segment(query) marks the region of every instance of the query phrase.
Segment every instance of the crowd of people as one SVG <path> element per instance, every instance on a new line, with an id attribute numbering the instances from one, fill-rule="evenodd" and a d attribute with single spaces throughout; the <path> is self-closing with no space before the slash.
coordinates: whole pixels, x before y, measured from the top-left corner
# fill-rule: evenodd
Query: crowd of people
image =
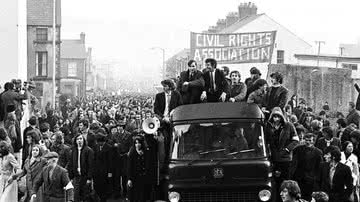
<path id="1" fill-rule="evenodd" d="M 208 102 L 244 102 L 257 104 L 267 117 L 264 128 L 266 140 L 269 146 L 280 200 L 289 202 L 304 201 L 359 202 L 359 191 L 360 179 L 359 175 L 360 135 L 359 125 L 360 117 L 353 102 L 349 102 L 349 114 L 345 117 L 341 112 L 332 117 L 327 102 L 320 113 L 315 113 L 305 100 L 294 96 L 288 99 L 288 90 L 283 85 L 283 75 L 278 72 L 270 73 L 270 84 L 261 77 L 261 72 L 255 67 L 250 69 L 251 77 L 242 82 L 240 72 L 230 71 L 228 67 L 217 68 L 217 61 L 210 58 L 205 60 L 206 68 L 199 71 L 195 60 L 188 61 L 188 70 L 181 73 L 178 79 L 167 79 L 162 81 L 163 91 L 154 97 L 137 95 L 115 96 L 92 95 L 82 99 L 66 99 L 57 110 L 48 105 L 43 111 L 31 106 L 27 128 L 20 127 L 24 112 L 23 103 L 27 101 L 34 107 L 36 100 L 31 94 L 33 84 L 23 88 L 16 82 L 5 83 L 5 92 L 0 94 L 0 120 L 2 124 L 0 128 L 0 202 L 17 201 L 103 201 L 112 198 L 128 198 L 132 201 L 137 202 L 160 200 L 167 201 L 179 201 L 179 193 L 166 193 L 166 174 L 172 135 L 170 112 L 180 105 Z M 142 123 L 153 116 L 159 119 L 161 124 L 159 130 L 153 134 L 143 132 Z"/>

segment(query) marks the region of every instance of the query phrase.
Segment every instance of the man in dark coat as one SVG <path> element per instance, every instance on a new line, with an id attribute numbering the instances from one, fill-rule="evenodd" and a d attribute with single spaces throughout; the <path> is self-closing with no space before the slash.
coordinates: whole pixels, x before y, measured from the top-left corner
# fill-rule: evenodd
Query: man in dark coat
<path id="1" fill-rule="evenodd" d="M 302 198 L 308 201 L 311 201 L 311 195 L 314 190 L 315 181 L 316 182 L 320 172 L 320 164 L 322 161 L 322 152 L 318 148 L 314 147 L 315 137 L 313 133 L 309 133 L 304 136 L 305 141 L 305 145 L 300 145 L 294 148 L 293 153 L 293 157 L 290 169 L 290 179 L 294 180 L 298 182 L 301 190 Z"/>
<path id="2" fill-rule="evenodd" d="M 349 167 L 339 162 L 341 158 L 341 153 L 339 149 L 334 149 L 330 151 L 330 162 L 323 165 L 320 171 L 320 176 L 319 180 L 320 190 L 329 193 L 329 202 L 350 202 L 350 196 L 353 190 L 353 182 L 352 175 L 351 171 Z"/>
<path id="3" fill-rule="evenodd" d="M 254 85 L 257 80 L 261 78 L 261 74 L 260 69 L 259 71 L 256 67 L 252 67 L 250 70 L 250 73 L 251 77 L 250 77 L 245 80 L 245 84 L 247 88 L 246 98 L 244 99 L 248 100 L 247 99 L 251 93 L 255 90 Z"/>
<path id="4" fill-rule="evenodd" d="M 200 103 L 200 96 L 203 88 L 205 84 L 204 80 L 202 76 L 202 72 L 196 69 L 197 68 L 197 64 L 195 60 L 190 60 L 188 63 L 188 70 L 181 72 L 179 81 L 177 85 L 177 90 L 181 93 L 183 102 L 183 104 L 193 104 Z"/>
<path id="5" fill-rule="evenodd" d="M 360 88 L 357 83 L 354 84 L 356 91 L 357 89 L 358 95 L 356 103 L 356 110 L 360 110 Z"/>
<path id="6" fill-rule="evenodd" d="M 175 85 L 173 81 L 168 79 L 167 80 L 163 80 L 161 83 L 163 87 L 164 91 L 155 95 L 154 110 L 155 114 L 162 120 L 166 122 L 168 122 L 169 116 L 171 111 L 177 107 L 183 104 L 182 99 L 182 98 L 179 92 L 175 90 Z"/>
<path id="7" fill-rule="evenodd" d="M 164 92 L 156 94 L 154 105 L 154 111 L 157 117 L 160 119 L 161 123 L 161 129 L 164 135 L 165 148 L 166 160 L 169 157 L 170 143 L 172 136 L 171 137 L 170 116 L 170 112 L 177 107 L 183 104 L 182 99 L 182 98 L 179 92 L 174 90 L 175 86 L 173 82 L 170 80 L 165 80 L 161 82 L 162 86 L 163 84 Z"/>
<path id="8" fill-rule="evenodd" d="M 289 169 L 291 161 L 291 154 L 293 149 L 297 146 L 299 142 L 299 138 L 297 134 L 296 130 L 293 124 L 285 120 L 285 118 L 282 111 L 279 107 L 275 107 L 272 112 L 268 121 L 265 128 L 266 132 L 266 141 L 269 145 L 271 152 L 271 159 L 274 165 L 274 169 L 277 183 L 279 186 L 283 180 L 289 179 Z"/>
<path id="9" fill-rule="evenodd" d="M 283 77 L 279 72 L 275 72 L 270 75 L 270 78 L 272 86 L 269 88 L 265 96 L 265 102 L 266 110 L 271 111 L 275 107 L 280 107 L 283 111 L 287 102 L 288 92 L 286 88 L 282 86 L 283 81 Z"/>
<path id="10" fill-rule="evenodd" d="M 112 180 L 114 171 L 114 151 L 111 145 L 106 142 L 107 134 L 104 129 L 100 129 L 96 132 L 97 138 L 97 143 L 94 149 L 94 188 L 99 197 L 101 202 L 106 202 L 113 190 L 112 184 Z"/>
<path id="11" fill-rule="evenodd" d="M 209 71 L 205 72 L 203 76 L 205 82 L 205 86 L 200 98 L 202 101 L 213 102 L 225 102 L 227 93 L 229 92 L 229 87 L 224 74 L 222 71 L 216 68 L 217 64 L 216 60 L 212 58 L 205 59 L 206 67 Z"/>
<path id="12" fill-rule="evenodd" d="M 86 200 L 89 196 L 90 189 L 93 177 L 94 161 L 94 153 L 91 148 L 87 146 L 86 141 L 82 134 L 79 134 L 75 136 L 72 149 L 71 157 L 68 168 L 69 176 L 72 181 L 73 179 L 74 187 L 74 193 L 75 201 L 82 201 Z"/>
<path id="13" fill-rule="evenodd" d="M 42 185 L 44 185 L 43 198 L 43 202 L 70 202 L 74 201 L 73 194 L 73 187 L 70 181 L 67 171 L 63 168 L 57 164 L 58 158 L 58 154 L 55 152 L 50 152 L 43 157 L 48 159 L 49 164 L 42 172 L 39 179 L 35 181 L 35 185 L 33 190 L 31 190 L 31 197 L 33 200 L 36 196 L 36 194 Z"/>
<path id="14" fill-rule="evenodd" d="M 353 102 L 349 102 L 349 113 L 346 117 L 346 121 L 347 125 L 351 125 L 349 124 L 354 123 L 359 129 L 360 116 L 356 109 L 355 108 L 355 104 Z"/>
<path id="15" fill-rule="evenodd" d="M 25 89 L 25 93 L 23 94 L 16 92 L 15 93 L 14 84 L 12 83 L 6 83 L 4 87 L 5 89 L 5 91 L 1 94 L 0 101 L 0 110 L 1 108 L 0 115 L 0 121 L 5 121 L 8 112 L 7 110 L 9 105 L 14 105 L 15 107 L 16 115 L 18 120 L 20 121 L 21 119 L 21 114 L 19 114 L 17 113 L 22 106 L 22 100 L 24 100 L 28 98 L 27 89 Z"/>

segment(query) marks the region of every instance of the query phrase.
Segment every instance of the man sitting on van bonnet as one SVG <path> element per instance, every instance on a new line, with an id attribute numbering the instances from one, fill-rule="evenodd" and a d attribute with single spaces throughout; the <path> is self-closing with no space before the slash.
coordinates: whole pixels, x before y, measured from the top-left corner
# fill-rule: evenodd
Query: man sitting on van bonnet
<path id="1" fill-rule="evenodd" d="M 275 107 L 270 115 L 269 121 L 267 122 L 265 131 L 267 143 L 269 144 L 271 152 L 271 158 L 273 162 L 274 166 L 275 173 L 278 178 L 279 182 L 288 179 L 289 175 L 289 168 L 291 161 L 291 153 L 295 146 L 297 146 L 299 142 L 299 138 L 297 134 L 296 130 L 293 124 L 285 120 L 283 113 L 280 107 Z"/>

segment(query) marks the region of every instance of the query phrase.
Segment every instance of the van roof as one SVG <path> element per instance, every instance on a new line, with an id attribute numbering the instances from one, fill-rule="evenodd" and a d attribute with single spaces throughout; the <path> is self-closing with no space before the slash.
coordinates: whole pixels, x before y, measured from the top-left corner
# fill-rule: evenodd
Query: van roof
<path id="1" fill-rule="evenodd" d="M 207 103 L 184 105 L 180 106 L 175 109 L 171 112 L 172 121 L 177 122 L 197 120 L 204 120 L 225 119 L 263 119 L 264 116 L 258 105 L 254 104 L 248 104 L 244 102 L 237 102 L 233 103 L 229 102 L 224 103 L 220 102 L 218 103 Z"/>

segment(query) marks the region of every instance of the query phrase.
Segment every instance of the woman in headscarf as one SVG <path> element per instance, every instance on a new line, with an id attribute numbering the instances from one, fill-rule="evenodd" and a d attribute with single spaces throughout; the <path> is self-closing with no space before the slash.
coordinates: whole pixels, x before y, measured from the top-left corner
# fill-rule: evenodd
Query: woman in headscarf
<path id="1" fill-rule="evenodd" d="M 26 176 L 26 185 L 25 202 L 30 201 L 31 196 L 31 192 L 33 189 L 36 181 L 39 179 L 43 169 L 47 165 L 47 161 L 46 160 L 42 158 L 43 152 L 42 148 L 40 145 L 36 144 L 31 147 L 32 149 L 31 153 L 25 161 L 24 166 L 22 171 L 15 175 L 14 174 L 14 179 L 18 180 L 24 176 Z M 38 193 L 35 194 L 38 196 L 33 202 L 37 202 L 40 201 L 40 196 L 42 196 L 42 189 L 39 189 Z"/>

